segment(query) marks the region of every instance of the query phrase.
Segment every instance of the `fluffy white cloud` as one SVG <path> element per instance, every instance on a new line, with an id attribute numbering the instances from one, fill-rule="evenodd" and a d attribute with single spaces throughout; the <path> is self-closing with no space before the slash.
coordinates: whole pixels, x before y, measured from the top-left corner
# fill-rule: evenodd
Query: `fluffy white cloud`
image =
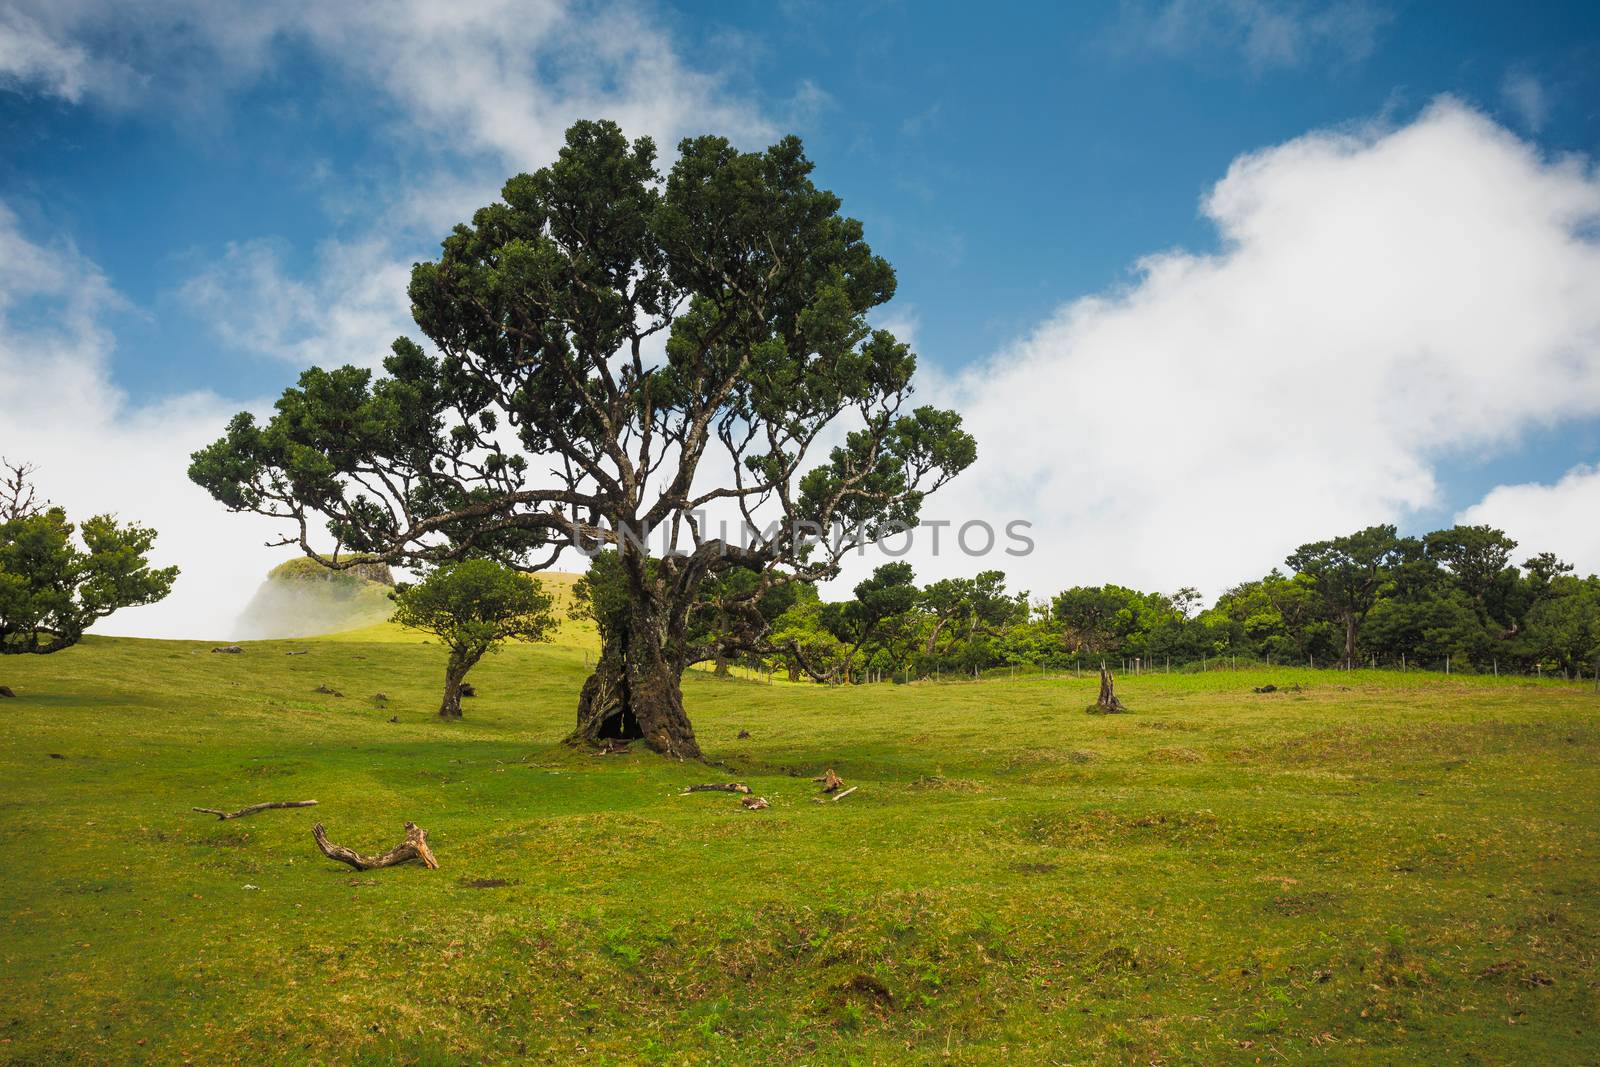
<path id="1" fill-rule="evenodd" d="M 76 520 L 108 511 L 159 530 L 155 559 L 162 565 L 176 563 L 183 569 L 172 596 L 160 604 L 119 612 L 96 631 L 154 636 L 225 636 L 239 610 L 273 562 L 284 554 L 261 547 L 272 531 L 263 522 L 227 514 L 185 476 L 189 452 L 213 438 L 238 405 L 204 393 L 173 397 L 152 406 L 131 406 L 109 382 L 107 363 L 115 342 L 105 320 L 123 304 L 97 268 L 68 245 L 48 246 L 29 240 L 8 208 L 0 203 L 0 398 L 0 452 L 13 460 L 38 464 L 37 488 Z"/>
<path id="2" fill-rule="evenodd" d="M 1553 484 L 1529 483 L 1496 487 L 1480 502 L 1460 513 L 1455 521 L 1466 524 L 1486 524 L 1505 530 L 1529 555 L 1547 550 L 1574 564 L 1580 574 L 1600 573 L 1600 465 L 1575 467 Z"/>
<path id="3" fill-rule="evenodd" d="M 979 463 L 930 502 L 930 510 L 949 520 L 1031 518 L 1039 549 L 1027 559 L 995 561 L 1038 593 L 1077 583 L 1116 580 L 1167 590 L 1193 583 L 1211 591 L 1262 572 L 1299 543 L 1387 521 L 1439 503 L 1432 464 L 1443 455 L 1504 445 L 1529 426 L 1600 413 L 1600 180 L 1584 161 L 1547 159 L 1479 113 L 1443 99 L 1406 127 L 1319 132 L 1237 160 L 1203 203 L 1223 242 L 1215 255 L 1172 250 L 1147 258 L 1127 288 L 1072 302 L 1012 348 L 953 381 L 931 382 L 934 399 L 962 410 L 979 444 Z M 928 574 L 970 573 L 979 563 L 959 556 L 920 559 Z"/>
<path id="4" fill-rule="evenodd" d="M 517 168 L 546 163 L 573 118 L 601 115 L 617 119 L 625 129 L 670 140 L 688 133 L 715 131 L 735 136 L 764 136 L 770 129 L 756 111 L 724 95 L 718 75 L 686 66 L 647 5 L 625 2 L 582 3 L 577 0 L 466 0 L 442 5 L 431 0 L 253 3 L 248 0 L 156 0 L 134 5 L 105 0 L 10 0 L 0 14 L 0 82 L 77 101 L 88 98 L 120 107 L 215 102 L 229 90 L 259 78 L 285 46 L 309 49 L 346 85 L 381 91 L 394 105 L 392 132 L 410 144 L 423 135 L 438 149 L 484 152 Z M 815 99 L 820 90 L 803 84 L 796 99 Z"/>
<path id="5" fill-rule="evenodd" d="M 374 361 L 409 318 L 403 284 L 411 263 L 432 253 L 444 232 L 494 197 L 507 174 L 544 165 L 555 156 L 567 127 L 578 118 L 614 118 L 630 136 L 652 135 L 667 155 L 680 137 L 712 131 L 747 141 L 772 133 L 761 114 L 725 93 L 718 75 L 686 66 L 648 5 L 625 2 L 583 3 L 576 0 L 487 0 L 324 3 L 302 0 L 263 5 L 242 0 L 158 0 L 133 6 L 105 0 L 12 0 L 0 23 L 0 81 L 73 100 L 91 100 L 119 108 L 146 106 L 186 112 L 216 107 L 231 90 L 259 78 L 288 47 L 316 55 L 339 88 L 374 94 L 387 105 L 372 110 L 406 158 L 450 153 L 450 169 L 421 175 L 408 188 L 378 190 L 379 203 L 362 205 L 370 230 L 321 244 L 316 269 L 301 277 L 284 272 L 282 249 L 267 238 L 232 246 L 191 281 L 185 294 L 228 344 L 295 360 Z M 795 106 L 820 107 L 826 95 L 807 82 L 798 89 Z"/>

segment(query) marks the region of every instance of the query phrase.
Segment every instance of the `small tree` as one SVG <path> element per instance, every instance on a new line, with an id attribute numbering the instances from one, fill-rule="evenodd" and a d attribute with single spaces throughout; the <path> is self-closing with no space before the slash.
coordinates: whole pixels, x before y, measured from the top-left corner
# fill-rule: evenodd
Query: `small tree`
<path id="1" fill-rule="evenodd" d="M 449 651 L 440 718 L 461 718 L 461 687 L 468 672 L 487 653 L 495 651 L 507 640 L 545 641 L 556 624 L 552 598 L 539 583 L 497 563 L 481 559 L 471 559 L 438 567 L 418 583 L 400 586 L 394 596 L 398 606 L 392 619 L 399 624 L 434 634 Z"/>
<path id="2" fill-rule="evenodd" d="M 37 504 L 29 478 L 33 467 L 7 463 L 0 493 L 0 654 L 48 654 L 75 645 L 92 624 L 121 608 L 154 603 L 169 594 L 179 568 L 151 569 L 147 556 L 155 540 L 156 532 L 136 524 L 119 525 L 111 515 L 94 516 L 76 527 L 61 508 Z"/>

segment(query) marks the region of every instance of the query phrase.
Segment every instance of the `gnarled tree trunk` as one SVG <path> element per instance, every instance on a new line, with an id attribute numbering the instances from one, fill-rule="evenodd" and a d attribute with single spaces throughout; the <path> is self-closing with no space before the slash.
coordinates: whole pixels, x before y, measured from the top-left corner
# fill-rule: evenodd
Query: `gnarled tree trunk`
<path id="1" fill-rule="evenodd" d="M 568 741 L 577 744 L 600 744 L 609 740 L 643 740 L 653 751 L 683 759 L 701 759 L 701 752 L 681 699 L 681 667 L 663 646 L 662 629 L 649 609 L 634 608 L 627 625 L 617 627 L 615 632 L 604 634 L 600 659 L 580 694 L 576 726 Z"/>
<path id="2" fill-rule="evenodd" d="M 458 719 L 462 717 L 461 701 L 463 684 L 467 673 L 480 657 L 482 653 L 452 651 L 448 661 L 442 702 L 438 713 L 441 718 L 450 719 Z"/>

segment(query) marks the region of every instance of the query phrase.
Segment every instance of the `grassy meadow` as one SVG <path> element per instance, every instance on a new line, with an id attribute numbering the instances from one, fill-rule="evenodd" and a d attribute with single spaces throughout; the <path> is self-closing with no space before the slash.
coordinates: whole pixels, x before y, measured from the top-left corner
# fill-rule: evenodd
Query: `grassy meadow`
<path id="1" fill-rule="evenodd" d="M 0 703 L 0 1063 L 134 1062 L 1043 1063 L 1594 1063 L 1600 1056 L 1600 698 L 1588 687 L 1518 680 L 1295 670 L 1154 675 L 1118 680 L 1133 715 L 1088 716 L 1094 679 L 1038 678 L 828 688 L 689 675 L 685 696 L 706 751 L 723 766 L 680 765 L 646 753 L 600 757 L 563 748 L 593 635 L 569 629 L 560 645 L 514 647 L 483 661 L 462 722 L 436 720 L 441 650 L 384 626 L 333 638 L 249 643 L 241 655 L 212 655 L 205 643 L 92 638 L 60 655 L 0 659 L 0 680 L 19 694 Z M 367 854 L 397 843 L 405 819 L 424 825 L 441 864 L 356 873 L 315 851 L 310 825 Z M 188 809 L 315 798 L 320 806 L 221 822 Z M 748 813 L 728 794 L 677 795 L 686 783 L 745 780 L 772 806 Z M 832 766 L 857 793 L 818 804 L 812 777 Z M 1303 690 L 1252 693 L 1265 682 Z"/>

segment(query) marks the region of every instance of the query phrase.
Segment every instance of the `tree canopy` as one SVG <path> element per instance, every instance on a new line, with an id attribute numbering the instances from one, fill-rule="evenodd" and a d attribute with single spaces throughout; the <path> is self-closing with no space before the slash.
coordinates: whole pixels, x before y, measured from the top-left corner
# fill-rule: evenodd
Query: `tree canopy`
<path id="1" fill-rule="evenodd" d="M 53 653 L 78 643 L 91 625 L 122 608 L 155 603 L 168 595 L 179 573 L 177 567 L 152 568 L 147 560 L 157 533 L 136 523 L 119 524 L 112 515 L 96 515 L 77 525 L 69 522 L 64 509 L 39 503 L 29 478 L 30 466 L 5 464 L 5 477 L 0 483 L 0 654 Z"/>

